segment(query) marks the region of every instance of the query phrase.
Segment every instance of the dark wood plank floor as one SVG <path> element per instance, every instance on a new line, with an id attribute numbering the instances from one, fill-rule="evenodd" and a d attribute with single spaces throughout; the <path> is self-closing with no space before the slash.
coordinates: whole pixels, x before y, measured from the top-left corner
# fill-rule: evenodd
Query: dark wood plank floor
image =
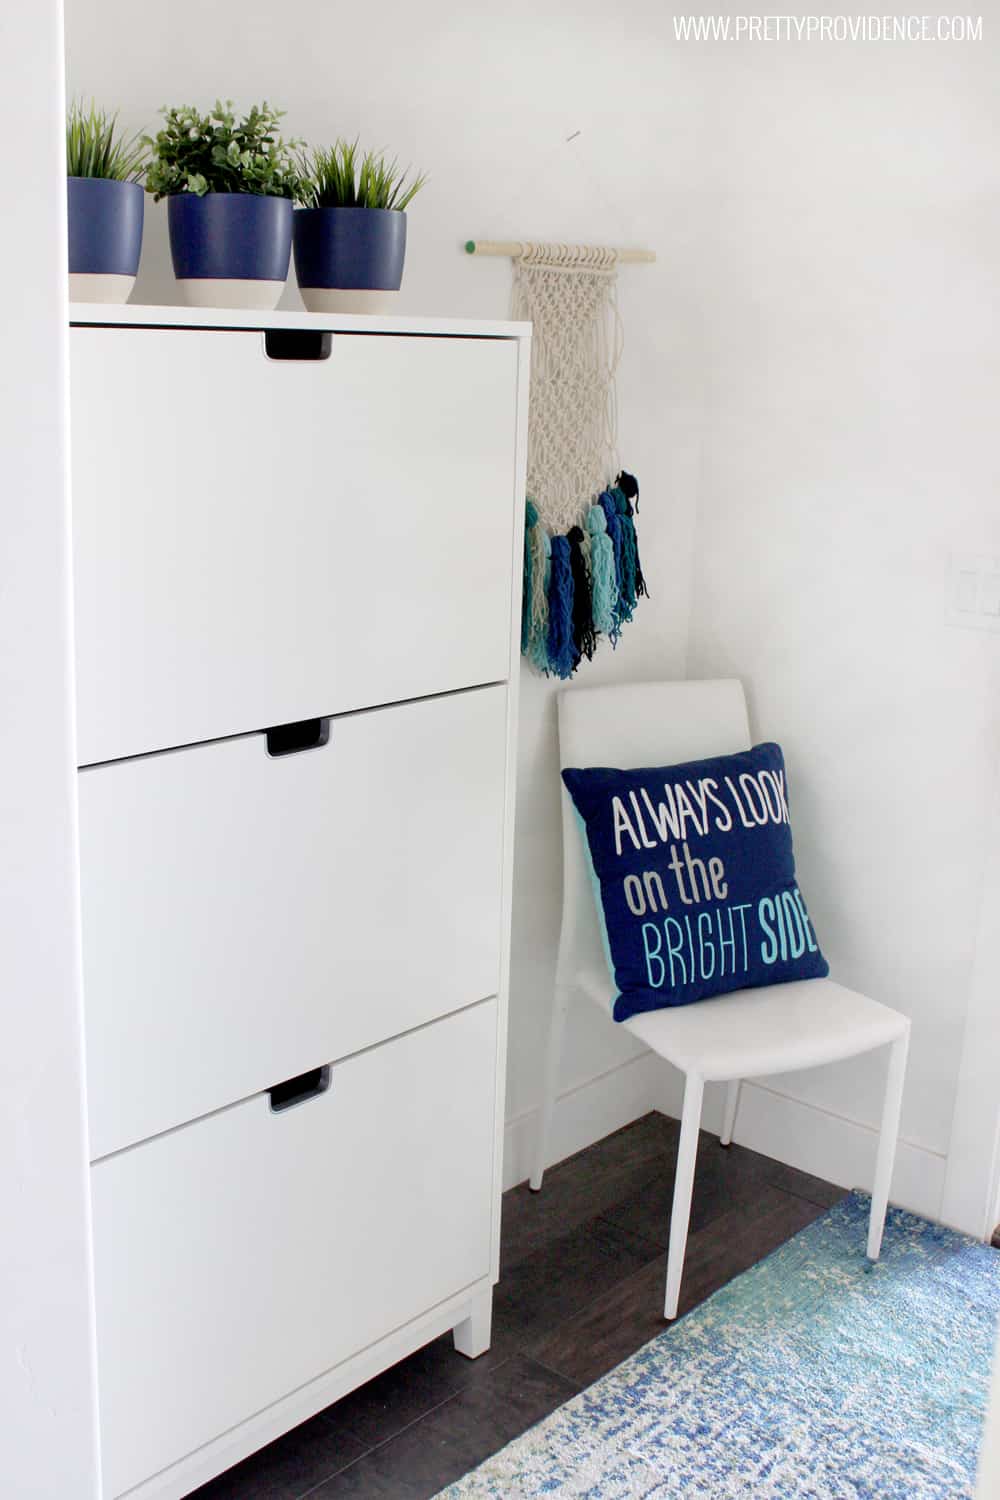
<path id="1" fill-rule="evenodd" d="M 454 1353 L 449 1336 L 436 1341 L 196 1492 L 197 1500 L 379 1500 L 426 1500 L 667 1328 L 662 1318 L 667 1232 L 679 1125 L 659 1114 L 651 1114 L 549 1170 L 537 1196 L 521 1184 L 504 1196 L 501 1279 L 495 1294 L 492 1348 L 475 1362 Z M 739 1146 L 722 1149 L 716 1137 L 701 1134 L 680 1312 L 685 1312 L 822 1214 L 844 1191 Z"/>

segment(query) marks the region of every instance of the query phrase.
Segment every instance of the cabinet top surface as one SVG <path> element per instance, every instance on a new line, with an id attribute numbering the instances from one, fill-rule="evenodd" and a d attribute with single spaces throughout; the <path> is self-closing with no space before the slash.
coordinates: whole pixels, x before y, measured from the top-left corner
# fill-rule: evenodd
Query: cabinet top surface
<path id="1" fill-rule="evenodd" d="M 307 329 L 346 333 L 525 339 L 531 337 L 531 324 L 527 322 L 362 314 L 317 314 L 300 311 L 272 311 L 144 305 L 118 305 L 70 303 L 70 325 L 118 327 L 224 329 L 257 331 L 271 329 Z"/>

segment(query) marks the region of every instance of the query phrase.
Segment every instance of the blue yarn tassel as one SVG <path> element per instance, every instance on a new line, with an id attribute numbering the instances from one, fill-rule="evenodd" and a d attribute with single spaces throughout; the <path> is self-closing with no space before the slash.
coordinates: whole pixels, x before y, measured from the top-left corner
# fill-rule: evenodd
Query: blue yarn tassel
<path id="1" fill-rule="evenodd" d="M 607 530 L 613 544 L 615 564 L 616 587 L 620 590 L 622 579 L 621 530 L 617 504 L 609 492 L 605 491 L 600 494 L 598 502 L 604 510 L 607 522 Z"/>
<path id="2" fill-rule="evenodd" d="M 595 631 L 609 635 L 615 630 L 615 609 L 617 601 L 613 544 L 607 532 L 607 517 L 601 504 L 594 504 L 587 514 L 587 526 L 591 541 L 591 557 L 593 620 Z"/>
<path id="3" fill-rule="evenodd" d="M 549 615 L 548 628 L 548 662 L 550 671 L 563 680 L 569 679 L 580 659 L 574 647 L 573 628 L 573 598 L 574 592 L 569 543 L 564 535 L 551 538 L 551 564 L 548 594 Z"/>

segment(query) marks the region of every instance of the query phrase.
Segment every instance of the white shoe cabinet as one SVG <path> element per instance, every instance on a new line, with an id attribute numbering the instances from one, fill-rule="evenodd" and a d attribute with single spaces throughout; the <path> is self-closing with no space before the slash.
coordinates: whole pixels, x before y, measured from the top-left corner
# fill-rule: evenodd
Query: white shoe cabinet
<path id="1" fill-rule="evenodd" d="M 102 1456 L 105 1500 L 175 1500 L 447 1329 L 469 1357 L 486 1349 L 498 1259 L 528 336 L 525 326 L 143 308 L 78 309 L 71 330 L 71 412 L 82 921 Z"/>

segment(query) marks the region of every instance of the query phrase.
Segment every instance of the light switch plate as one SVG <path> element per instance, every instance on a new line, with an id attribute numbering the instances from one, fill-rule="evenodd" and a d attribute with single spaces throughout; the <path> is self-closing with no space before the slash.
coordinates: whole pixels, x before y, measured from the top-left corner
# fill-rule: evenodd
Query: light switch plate
<path id="1" fill-rule="evenodd" d="M 949 585 L 946 615 L 947 623 L 962 628 L 1000 632 L 1000 556 L 985 554 L 953 555 L 949 575 Z"/>

